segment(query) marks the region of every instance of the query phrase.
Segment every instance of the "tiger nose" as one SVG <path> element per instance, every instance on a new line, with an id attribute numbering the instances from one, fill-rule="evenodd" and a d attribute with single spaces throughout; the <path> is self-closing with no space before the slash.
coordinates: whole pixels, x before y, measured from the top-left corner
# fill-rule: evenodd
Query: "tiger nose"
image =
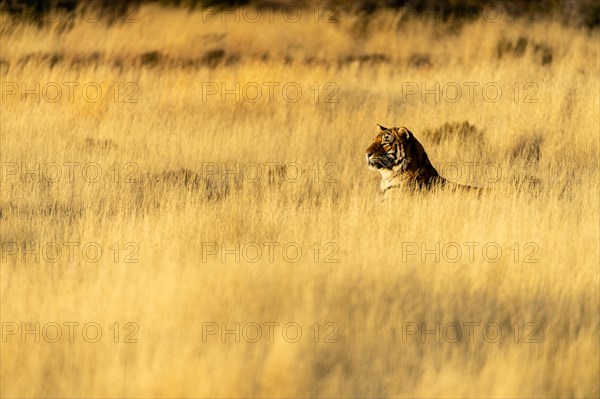
<path id="1" fill-rule="evenodd" d="M 366 152 L 366 157 L 369 158 L 373 155 L 373 152 L 368 149 Z"/>

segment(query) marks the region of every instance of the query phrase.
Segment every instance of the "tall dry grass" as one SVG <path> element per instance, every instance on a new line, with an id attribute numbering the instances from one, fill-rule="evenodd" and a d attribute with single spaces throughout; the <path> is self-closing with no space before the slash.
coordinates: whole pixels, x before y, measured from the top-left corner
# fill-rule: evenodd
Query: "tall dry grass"
<path id="1" fill-rule="evenodd" d="M 2 108 L 0 112 L 2 176 L 0 195 L 2 256 L 1 275 L 1 395 L 8 397 L 595 397 L 600 393 L 598 378 L 599 243 L 598 162 L 598 34 L 548 22 L 525 24 L 505 20 L 442 25 L 387 12 L 366 19 L 342 14 L 338 23 L 286 22 L 277 13 L 275 22 L 221 23 L 219 14 L 204 21 L 201 13 L 145 6 L 136 16 L 138 23 L 107 26 L 78 20 L 70 31 L 51 25 L 41 29 L 6 21 L 1 28 Z M 455 180 L 489 187 L 482 197 L 449 194 L 403 195 L 396 202 L 378 202 L 379 175 L 365 168 L 364 151 L 376 133 L 376 123 L 407 126 L 420 139 L 437 168 L 448 174 L 462 168 Z M 297 83 L 304 93 L 296 103 L 285 100 L 278 88 L 272 102 L 265 93 L 257 103 L 214 95 L 202 99 L 208 84 Z M 477 327 L 471 343 L 466 335 L 452 343 L 453 335 L 405 335 L 414 323 L 433 329 L 436 323 L 499 323 L 502 337 L 495 343 Z M 472 102 L 465 91 L 458 102 L 405 94 L 411 83 L 433 88 L 447 84 L 479 83 Z M 272 263 L 265 250 L 256 264 L 221 252 L 209 256 L 212 243 L 231 247 L 278 242 Z M 263 335 L 257 343 L 248 343 L 249 329 L 236 343 L 234 335 L 203 335 L 209 323 L 234 325 L 261 324 Z M 64 92 L 56 103 L 35 94 L 20 96 L 23 81 L 28 89 L 57 82 Z M 414 246 L 453 248 L 455 242 L 463 252 L 455 264 L 451 255 L 406 254 Z M 56 253 L 23 254 L 37 244 L 57 243 L 64 251 L 58 263 L 47 261 Z M 105 93 L 97 102 L 86 101 L 78 87 L 94 81 Z M 80 329 L 94 321 L 104 333 L 97 343 L 86 342 Z M 304 333 L 296 344 L 281 335 L 282 325 L 297 322 Z M 91 242 L 101 247 L 104 253 L 96 264 L 84 257 L 80 247 Z M 480 88 L 491 82 L 503 89 L 498 102 L 486 101 Z M 280 248 L 294 242 L 303 250 L 299 262 L 287 261 Z M 135 323 L 137 343 L 124 343 L 127 322 Z M 489 243 L 503 252 L 496 262 L 480 250 Z M 61 324 L 63 336 L 54 344 L 50 322 Z M 235 178 L 230 171 L 261 172 L 260 177 Z M 39 343 L 34 334 L 22 336 L 23 327 L 33 329 L 40 322 Z M 81 243 L 70 260 L 64 249 L 71 242 Z M 266 335 L 268 322 L 278 323 L 272 343 Z M 70 343 L 66 322 L 80 322 Z M 78 82 L 71 102 L 64 82 Z M 103 178 L 93 183 L 86 180 L 99 168 Z M 67 162 L 76 162 L 74 178 L 69 178 Z M 38 162 L 41 175 L 25 174 Z M 477 245 L 471 261 L 465 243 Z M 118 344 L 110 327 L 119 322 Z M 131 252 L 138 263 L 124 262 Z M 315 344 L 314 323 L 320 323 Z"/>

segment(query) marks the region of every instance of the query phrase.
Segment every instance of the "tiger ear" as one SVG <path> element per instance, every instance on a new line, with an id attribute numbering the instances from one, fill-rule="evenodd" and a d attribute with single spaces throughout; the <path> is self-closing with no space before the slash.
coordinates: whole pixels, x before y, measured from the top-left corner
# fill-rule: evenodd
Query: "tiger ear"
<path id="1" fill-rule="evenodd" d="M 396 127 L 392 129 L 395 133 L 398 138 L 406 140 L 407 142 L 411 140 L 413 137 L 412 133 L 406 128 L 404 127 Z"/>
<path id="2" fill-rule="evenodd" d="M 405 127 L 401 127 L 398 132 L 400 136 L 404 138 L 408 141 L 410 141 L 413 137 L 412 133 Z"/>
<path id="3" fill-rule="evenodd" d="M 379 124 L 376 125 L 379 126 L 380 130 L 387 130 L 389 129 Z"/>

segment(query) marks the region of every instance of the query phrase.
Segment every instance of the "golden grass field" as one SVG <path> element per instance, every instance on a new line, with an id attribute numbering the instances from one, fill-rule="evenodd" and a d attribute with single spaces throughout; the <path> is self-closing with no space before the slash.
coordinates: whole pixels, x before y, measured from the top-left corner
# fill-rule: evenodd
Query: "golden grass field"
<path id="1" fill-rule="evenodd" d="M 530 23 L 505 19 L 442 24 L 387 11 L 366 18 L 344 12 L 329 24 L 327 14 L 307 14 L 294 24 L 277 12 L 254 23 L 179 9 L 144 6 L 133 16 L 137 22 L 107 25 L 78 18 L 71 29 L 52 23 L 40 29 L 3 17 L 0 41 L 2 99 L 0 115 L 1 371 L 1 397 L 458 397 L 599 397 L 599 46 L 598 33 L 544 20 Z M 367 169 L 364 153 L 378 131 L 376 124 L 408 127 L 422 143 L 437 169 L 459 182 L 488 187 L 480 198 L 467 194 L 407 194 L 383 204 L 378 198 L 379 174 Z M 421 84 L 433 93 L 421 98 Z M 221 99 L 221 84 L 231 91 Z"/>

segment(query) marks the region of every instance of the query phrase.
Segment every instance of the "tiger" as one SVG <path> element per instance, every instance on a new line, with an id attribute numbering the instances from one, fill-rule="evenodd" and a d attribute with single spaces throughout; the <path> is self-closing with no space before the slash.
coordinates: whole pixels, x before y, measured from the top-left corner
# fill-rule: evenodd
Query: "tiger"
<path id="1" fill-rule="evenodd" d="M 388 199 L 391 192 L 396 190 L 407 191 L 430 191 L 436 189 L 448 189 L 454 191 L 473 191 L 480 194 L 483 188 L 458 184 L 450 181 L 441 176 L 431 163 L 423 147 L 413 134 L 405 126 L 389 128 L 379 125 L 380 131 L 366 151 L 366 160 L 369 169 L 379 171 L 382 177 L 380 188 L 384 199 Z"/>

